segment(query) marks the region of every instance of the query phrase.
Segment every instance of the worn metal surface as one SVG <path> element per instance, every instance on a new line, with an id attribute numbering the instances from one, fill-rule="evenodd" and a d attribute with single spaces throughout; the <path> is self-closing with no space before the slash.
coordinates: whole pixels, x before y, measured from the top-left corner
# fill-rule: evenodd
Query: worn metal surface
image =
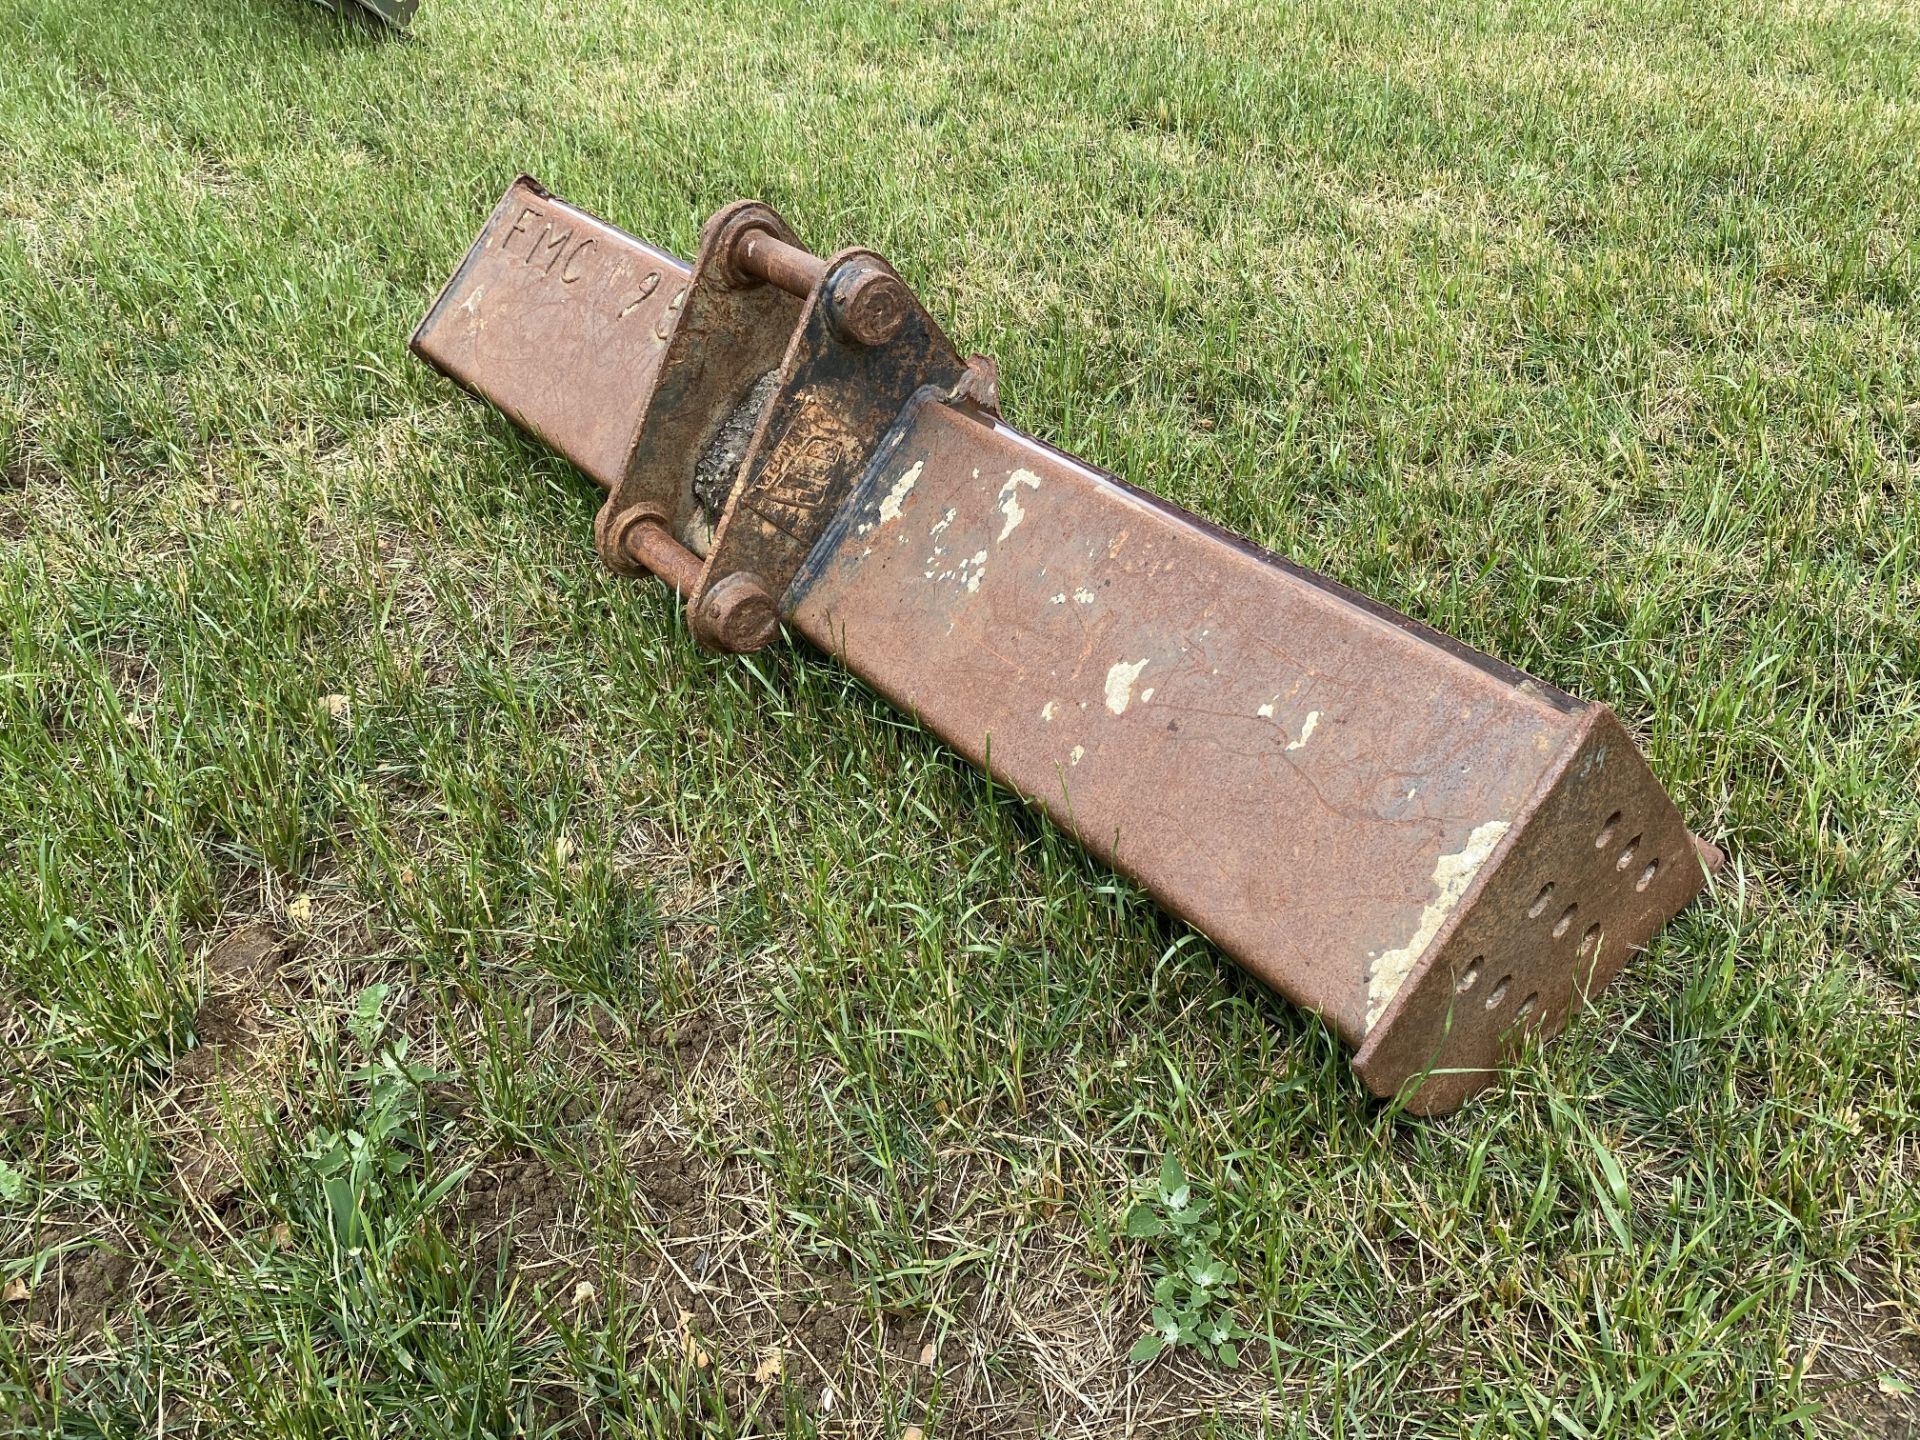
<path id="1" fill-rule="evenodd" d="M 612 492 L 596 531 L 602 554 L 626 574 L 652 570 L 687 594 L 694 631 L 718 648 L 749 649 L 771 637 L 776 614 L 1054 819 L 1276 990 L 1316 1012 L 1357 1050 L 1355 1069 L 1370 1088 L 1424 1113 L 1450 1109 L 1480 1087 L 1527 1032 L 1552 1033 L 1704 884 L 1701 850 L 1625 733 L 1605 708 L 1587 704 L 1000 423 L 991 363 L 963 360 L 882 259 L 862 250 L 818 261 L 766 207 L 738 204 L 713 217 L 683 300 L 656 301 L 644 342 L 621 328 L 633 276 L 677 264 L 533 190 L 508 197 L 415 339 L 422 354 L 553 442 Z M 516 244 L 538 224 L 587 236 L 618 283 L 567 290 L 567 242 Z M 750 419 L 753 427 L 716 528 L 696 490 L 696 468 L 719 444 L 728 465 Z M 567 357 L 530 380 L 525 360 L 535 354 Z"/>
<path id="2" fill-rule="evenodd" d="M 965 375 L 967 366 L 938 327 L 877 255 L 855 250 L 836 255 L 813 286 L 781 368 L 781 382 L 762 419 L 711 545 L 702 585 L 737 571 L 757 577 L 775 597 L 782 593 L 834 517 L 909 398 L 925 383 L 950 390 Z M 891 319 L 882 342 L 867 345 L 841 335 L 833 296 L 891 278 L 906 301 Z"/>
<path id="3" fill-rule="evenodd" d="M 490 402 L 606 487 L 622 473 L 692 271 L 684 263 L 551 196 L 529 177 L 521 176 L 511 186 L 410 340 L 412 350 L 459 384 Z"/>
<path id="4" fill-rule="evenodd" d="M 718 212 L 704 228 L 699 254 L 685 297 L 644 380 L 652 389 L 606 506 L 609 517 L 639 507 L 661 509 L 684 544 L 704 555 L 711 538 L 711 524 L 696 492 L 697 464 L 715 435 L 765 372 L 780 365 L 805 302 L 772 285 L 742 279 L 733 271 L 733 245 L 743 232 L 770 232 L 789 239 L 792 233 L 770 207 L 741 201 Z M 610 568 L 622 569 L 622 559 L 604 543 L 605 525 L 599 552 Z"/>
<path id="5" fill-rule="evenodd" d="M 784 601 L 795 627 L 966 756 L 1024 795 L 1267 983 L 1320 1015 L 1358 1048 L 1361 1076 L 1381 1095 L 1436 1067 L 1410 1100 L 1417 1110 L 1448 1109 L 1480 1084 L 1526 1025 L 1554 1032 L 1566 1022 L 1580 977 L 1600 984 L 1701 886 L 1702 874 L 1683 822 L 1611 716 L 999 424 L 923 396 Z"/>

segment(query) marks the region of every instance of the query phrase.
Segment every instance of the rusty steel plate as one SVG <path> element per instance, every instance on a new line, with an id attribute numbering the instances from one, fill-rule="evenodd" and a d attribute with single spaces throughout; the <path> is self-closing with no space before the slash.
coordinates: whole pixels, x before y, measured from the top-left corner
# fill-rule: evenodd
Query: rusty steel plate
<path id="1" fill-rule="evenodd" d="M 1321 1016 L 1356 1052 L 1354 1068 L 1369 1088 L 1422 1114 L 1449 1110 L 1484 1085 L 1525 1036 L 1552 1034 L 1699 890 L 1716 852 L 1695 839 L 1611 712 L 1576 698 L 999 422 L 991 361 L 961 358 L 881 258 L 863 250 L 818 260 L 768 208 L 742 201 L 712 217 L 694 270 L 548 195 L 525 177 L 514 184 L 414 338 L 417 352 L 556 447 L 610 493 L 596 529 L 603 560 L 624 574 L 657 573 L 687 594 L 694 633 L 720 648 L 754 648 L 776 634 L 776 615 L 1050 817 L 1272 988 Z M 720 482 L 724 514 L 700 493 Z"/>
<path id="2" fill-rule="evenodd" d="M 1355 1066 L 1373 1091 L 1392 1096 L 1415 1079 L 1411 1109 L 1446 1110 L 1482 1085 L 1525 1028 L 1557 1032 L 1573 1008 L 1699 890 L 1704 878 L 1688 829 L 1612 716 L 990 419 L 923 398 L 910 412 L 784 600 L 794 626 L 973 762 L 1044 807 L 1054 820 L 1272 987 L 1320 1015 L 1360 1052 Z"/>
<path id="3" fill-rule="evenodd" d="M 684 303 L 692 271 L 683 262 L 548 194 L 524 174 L 513 183 L 410 340 L 411 349 L 458 384 L 488 401 L 607 488 L 618 478 L 627 459 L 679 306 Z"/>

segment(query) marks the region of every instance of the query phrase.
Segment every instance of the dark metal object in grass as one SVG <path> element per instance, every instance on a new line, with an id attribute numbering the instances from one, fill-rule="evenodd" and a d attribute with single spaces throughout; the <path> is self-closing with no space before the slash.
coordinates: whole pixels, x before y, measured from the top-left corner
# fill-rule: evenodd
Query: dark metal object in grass
<path id="1" fill-rule="evenodd" d="M 600 557 L 621 575 L 658 574 L 683 593 L 695 636 L 721 651 L 759 648 L 786 623 L 1045 812 L 1270 986 L 1317 1013 L 1358 1051 L 1353 1065 L 1369 1088 L 1425 1114 L 1451 1109 L 1481 1087 L 1525 1033 L 1551 1034 L 1699 891 L 1717 853 L 1693 837 L 1615 717 L 1023 434 L 999 419 L 993 363 L 961 355 L 881 256 L 858 248 L 816 258 L 768 207 L 741 201 L 711 218 L 691 267 L 553 198 L 524 176 L 514 183 L 412 339 L 415 352 L 559 450 L 608 492 L 595 528 Z"/>
<path id="2" fill-rule="evenodd" d="M 394 28 L 403 29 L 407 27 L 417 11 L 420 0 L 316 0 L 326 8 L 338 12 L 344 7 L 350 12 L 372 17 Z"/>

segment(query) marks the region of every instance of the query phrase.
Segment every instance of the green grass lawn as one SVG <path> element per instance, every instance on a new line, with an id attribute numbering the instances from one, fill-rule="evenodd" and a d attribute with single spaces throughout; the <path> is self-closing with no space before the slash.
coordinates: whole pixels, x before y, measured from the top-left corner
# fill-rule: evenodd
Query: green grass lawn
<path id="1" fill-rule="evenodd" d="M 1896 1 L 1520 0 L 1433 13 L 1415 0 L 893 5 L 429 0 L 404 41 L 295 0 L 0 0 L 0 1430 L 88 1435 L 1043 1434 L 1553 1435 L 1916 1434 L 1920 1400 L 1920 12 Z M 1726 874 L 1571 1030 L 1454 1118 L 1417 1123 L 1369 1101 L 1336 1043 L 820 657 L 785 645 L 744 660 L 702 655 L 668 595 L 597 567 L 589 484 L 405 353 L 407 333 L 517 171 L 683 255 L 719 203 L 765 198 L 821 250 L 861 241 L 888 253 L 965 348 L 997 354 L 1014 422 L 1621 714 L 1695 827 L 1729 851 Z M 1255 1333 L 1232 1368 L 1183 1346 L 1134 1362 L 1156 1281 L 1193 1256 L 1231 1267 L 1220 1304 Z M 1172 1156 L 1209 1214 L 1185 1252 L 1122 1224 Z"/>

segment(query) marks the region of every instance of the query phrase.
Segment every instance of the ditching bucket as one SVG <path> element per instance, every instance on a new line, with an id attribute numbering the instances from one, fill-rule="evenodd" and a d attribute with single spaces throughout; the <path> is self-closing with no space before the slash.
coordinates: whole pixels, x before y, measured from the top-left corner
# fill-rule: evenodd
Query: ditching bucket
<path id="1" fill-rule="evenodd" d="M 621 575 L 657 574 L 685 596 L 692 631 L 710 648 L 747 652 L 789 626 L 1050 817 L 1259 978 L 1338 1030 L 1365 1085 L 1421 1114 L 1449 1111 L 1482 1086 L 1524 1033 L 1551 1034 L 1701 889 L 1716 852 L 1693 837 L 1615 717 L 1026 435 L 1000 420 L 992 362 L 961 355 L 880 255 L 857 249 L 817 258 L 768 206 L 740 201 L 710 219 L 692 267 L 560 201 L 525 176 L 515 181 L 411 340 L 416 353 L 562 453 L 608 493 L 595 525 L 598 554 Z"/>

